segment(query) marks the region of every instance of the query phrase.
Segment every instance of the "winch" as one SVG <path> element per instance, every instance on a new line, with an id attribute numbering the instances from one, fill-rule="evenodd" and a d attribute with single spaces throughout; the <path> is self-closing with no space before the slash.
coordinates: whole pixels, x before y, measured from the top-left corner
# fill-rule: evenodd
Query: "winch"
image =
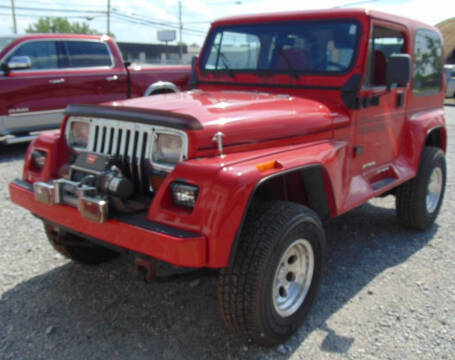
<path id="1" fill-rule="evenodd" d="M 102 193 L 118 197 L 123 200 L 130 198 L 134 191 L 134 184 L 127 178 L 123 174 L 115 157 L 108 155 L 100 154 L 96 154 L 88 152 L 83 152 L 78 155 L 75 162 L 70 169 L 70 179 L 76 182 L 97 188 Z"/>
<path id="2" fill-rule="evenodd" d="M 35 199 L 48 205 L 65 204 L 73 206 L 78 208 L 82 216 L 91 220 L 102 223 L 107 220 L 110 206 L 115 210 L 122 212 L 130 212 L 142 210 L 147 206 L 144 203 L 133 200 L 134 186 L 133 182 L 123 175 L 122 171 L 115 157 L 108 155 L 85 152 L 81 152 L 76 159 L 74 163 L 70 168 L 69 179 L 63 178 L 49 182 L 34 182 Z"/>

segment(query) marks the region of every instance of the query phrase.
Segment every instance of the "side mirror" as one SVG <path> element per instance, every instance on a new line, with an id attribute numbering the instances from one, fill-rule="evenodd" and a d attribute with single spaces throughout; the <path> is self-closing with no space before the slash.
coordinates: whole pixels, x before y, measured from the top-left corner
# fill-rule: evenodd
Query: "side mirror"
<path id="1" fill-rule="evenodd" d="M 28 56 L 14 56 L 7 62 L 9 63 L 4 63 L 3 62 L 2 67 L 4 71 L 8 72 L 12 70 L 22 70 L 31 68 L 32 64 L 31 58 Z"/>
<path id="2" fill-rule="evenodd" d="M 406 87 L 410 80 L 411 70 L 411 60 L 410 55 L 406 54 L 391 54 L 388 59 L 387 63 L 386 76 L 386 86 L 389 88 L 395 84 L 399 87 Z"/>

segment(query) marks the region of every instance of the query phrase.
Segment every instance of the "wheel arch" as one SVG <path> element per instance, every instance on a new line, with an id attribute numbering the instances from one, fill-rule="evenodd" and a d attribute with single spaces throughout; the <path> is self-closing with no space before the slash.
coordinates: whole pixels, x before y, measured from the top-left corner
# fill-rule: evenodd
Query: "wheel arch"
<path id="1" fill-rule="evenodd" d="M 332 183 L 327 170 L 322 164 L 314 164 L 288 170 L 272 174 L 261 179 L 256 185 L 251 193 L 244 211 L 241 223 L 237 231 L 231 250 L 228 264 L 231 264 L 235 257 L 240 239 L 241 233 L 244 227 L 247 216 L 256 203 L 266 201 L 281 200 L 298 203 L 306 206 L 316 212 L 321 218 L 325 218 L 336 215 L 336 208 Z M 291 186 L 297 186 L 302 185 L 299 192 L 291 191 Z M 278 191 L 274 192 L 269 189 L 281 189 Z"/>
<path id="2" fill-rule="evenodd" d="M 144 95 L 145 96 L 155 95 L 159 94 L 170 93 L 176 93 L 180 91 L 179 87 L 175 84 L 171 82 L 159 81 L 152 84 L 145 90 Z"/>
<path id="3" fill-rule="evenodd" d="M 428 131 L 426 137 L 425 141 L 424 146 L 432 146 L 437 147 L 441 149 L 445 152 L 446 152 L 447 139 L 446 129 L 442 126 L 438 126 L 433 128 Z"/>

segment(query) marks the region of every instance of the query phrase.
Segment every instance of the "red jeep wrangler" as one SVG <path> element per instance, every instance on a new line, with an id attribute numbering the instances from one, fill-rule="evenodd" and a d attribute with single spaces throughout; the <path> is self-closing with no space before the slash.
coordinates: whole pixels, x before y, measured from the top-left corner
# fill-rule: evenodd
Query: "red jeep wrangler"
<path id="1" fill-rule="evenodd" d="M 446 132 L 443 105 L 444 96 L 441 37 L 435 28 L 415 21 L 374 11 L 331 10 L 233 17 L 214 22 L 200 56 L 194 67 L 191 91 L 96 105 L 69 106 L 60 132 L 45 133 L 31 143 L 26 155 L 23 178 L 10 183 L 11 199 L 42 219 L 51 244 L 64 255 L 82 263 L 97 264 L 110 259 L 122 250 L 138 255 L 138 265 L 148 269 L 147 278 L 153 275 L 153 258 L 184 267 L 219 269 L 219 301 L 223 318 L 229 327 L 260 344 L 271 345 L 282 342 L 299 328 L 314 301 L 321 279 L 326 244 L 321 218 L 339 216 L 377 196 L 396 195 L 397 215 L 405 226 L 425 230 L 435 221 L 441 206 L 446 182 Z"/>

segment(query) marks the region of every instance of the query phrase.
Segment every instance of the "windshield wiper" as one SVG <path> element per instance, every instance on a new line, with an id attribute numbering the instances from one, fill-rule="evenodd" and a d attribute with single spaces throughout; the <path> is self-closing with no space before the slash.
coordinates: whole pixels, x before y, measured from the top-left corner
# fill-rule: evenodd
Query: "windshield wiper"
<path id="1" fill-rule="evenodd" d="M 221 58 L 223 64 L 225 68 L 225 69 L 222 70 L 227 70 L 230 76 L 230 77 L 234 78 L 235 74 L 233 69 L 231 69 L 229 60 L 223 52 L 221 52 L 220 46 L 215 44 L 214 45 L 218 51 L 218 57 Z"/>
<path id="2" fill-rule="evenodd" d="M 291 75 L 294 76 L 298 81 L 299 77 L 299 74 L 295 68 L 292 64 L 291 60 L 289 58 L 284 52 L 282 48 L 281 47 L 278 51 L 278 53 L 285 61 L 287 65 Z"/>

